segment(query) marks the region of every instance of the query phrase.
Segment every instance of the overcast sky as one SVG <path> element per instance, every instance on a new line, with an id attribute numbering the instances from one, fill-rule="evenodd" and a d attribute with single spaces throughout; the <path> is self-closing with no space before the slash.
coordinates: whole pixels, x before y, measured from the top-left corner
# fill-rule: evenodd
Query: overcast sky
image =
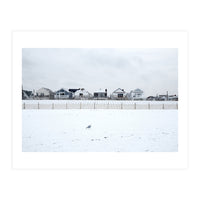
<path id="1" fill-rule="evenodd" d="M 160 94 L 165 94 L 167 90 L 171 94 L 178 94 L 178 49 L 174 48 L 164 48 L 160 49 L 156 48 L 136 49 L 108 48 L 28 48 L 24 48 L 22 51 L 22 77 L 23 89 L 29 90 L 38 89 L 42 87 L 46 87 L 54 91 L 55 91 L 61 88 L 84 88 L 92 93 L 96 90 L 108 88 L 108 93 L 112 93 L 116 88 L 121 88 L 128 92 L 137 88 L 143 89 L 145 96 Z"/>

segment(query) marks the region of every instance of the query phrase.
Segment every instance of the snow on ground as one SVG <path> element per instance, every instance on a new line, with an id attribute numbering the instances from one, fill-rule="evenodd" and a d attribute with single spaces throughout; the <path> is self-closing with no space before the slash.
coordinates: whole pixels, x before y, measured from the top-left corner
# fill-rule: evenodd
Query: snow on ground
<path id="1" fill-rule="evenodd" d="M 22 110 L 22 148 L 23 152 L 174 152 L 178 151 L 178 110 Z M 85 128 L 89 126 L 91 124 L 91 128 Z"/>

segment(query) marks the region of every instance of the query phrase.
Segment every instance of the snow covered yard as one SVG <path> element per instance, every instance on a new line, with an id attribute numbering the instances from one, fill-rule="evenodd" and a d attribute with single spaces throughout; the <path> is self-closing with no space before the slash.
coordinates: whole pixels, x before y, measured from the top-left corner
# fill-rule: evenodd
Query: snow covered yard
<path id="1" fill-rule="evenodd" d="M 91 110 L 72 110 L 22 110 L 22 148 L 23 152 L 174 152 L 178 151 L 178 110 Z M 89 126 L 90 124 L 92 128 L 85 128 Z"/>

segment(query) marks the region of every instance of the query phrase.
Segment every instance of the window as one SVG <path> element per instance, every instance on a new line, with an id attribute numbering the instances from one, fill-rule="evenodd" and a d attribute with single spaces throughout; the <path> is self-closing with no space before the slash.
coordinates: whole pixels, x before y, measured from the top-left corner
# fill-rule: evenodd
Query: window
<path id="1" fill-rule="evenodd" d="M 123 94 L 118 94 L 118 98 L 123 98 Z"/>
<path id="2" fill-rule="evenodd" d="M 100 97 L 103 97 L 101 98 L 105 97 L 105 93 L 100 93 Z"/>

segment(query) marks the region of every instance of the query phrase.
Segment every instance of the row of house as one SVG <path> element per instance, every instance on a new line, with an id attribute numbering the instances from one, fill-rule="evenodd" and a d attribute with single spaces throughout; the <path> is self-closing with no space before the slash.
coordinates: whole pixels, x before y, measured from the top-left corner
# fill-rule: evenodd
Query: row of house
<path id="1" fill-rule="evenodd" d="M 142 90 L 138 88 L 134 90 L 132 90 L 128 93 L 123 89 L 119 88 L 114 91 L 109 95 L 108 94 L 107 90 L 108 89 L 95 91 L 93 94 L 89 92 L 85 89 L 84 88 L 72 89 L 68 89 L 62 88 L 57 91 L 53 92 L 53 91 L 47 88 L 40 88 L 39 90 L 31 92 L 31 91 L 22 90 L 22 99 L 75 99 L 79 100 L 81 99 L 88 100 L 86 99 L 103 100 L 109 99 L 116 100 L 159 100 L 157 101 L 168 100 L 178 100 L 178 97 L 175 95 L 161 95 L 154 97 L 155 96 L 150 96 L 146 98 L 143 98 L 143 92 Z"/>
<path id="2" fill-rule="evenodd" d="M 109 96 L 107 90 L 108 89 L 95 91 L 93 94 L 89 92 L 83 88 L 75 89 L 68 89 L 62 88 L 59 90 L 54 92 L 51 90 L 47 88 L 40 88 L 40 89 L 35 92 L 36 91 L 31 92 L 33 91 L 22 90 L 22 99 L 85 99 L 104 100 L 108 99 L 119 100 L 142 100 L 143 91 L 139 89 L 133 90 L 129 93 L 125 92 L 125 90 L 120 88 L 119 88 L 112 92 Z"/>

